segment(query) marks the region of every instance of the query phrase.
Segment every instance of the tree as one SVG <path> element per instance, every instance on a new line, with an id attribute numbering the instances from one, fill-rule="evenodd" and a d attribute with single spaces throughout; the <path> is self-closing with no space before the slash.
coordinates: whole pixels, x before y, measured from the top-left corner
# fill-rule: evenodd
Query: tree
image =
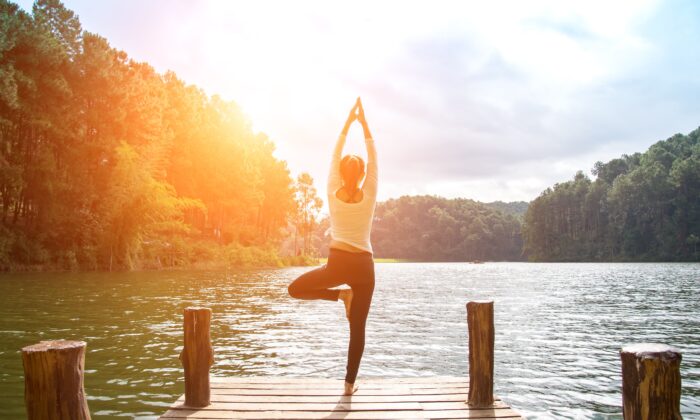
<path id="1" fill-rule="evenodd" d="M 404 196 L 397 199 L 391 199 L 377 204 L 372 234 L 372 241 L 375 254 L 380 257 L 433 261 L 514 260 L 521 260 L 521 251 L 520 222 L 518 217 L 495 209 L 489 205 L 465 199 L 449 199 L 433 196 Z M 501 203 L 503 207 L 511 207 L 505 203 Z"/>
<path id="2" fill-rule="evenodd" d="M 309 174 L 304 172 L 298 176 L 295 186 L 295 192 L 297 208 L 295 220 L 295 254 L 298 254 L 297 239 L 298 231 L 303 239 L 303 246 L 301 250 L 301 255 L 309 255 L 312 251 L 312 240 L 311 236 L 313 232 L 319 212 L 323 204 L 322 200 L 317 195 L 316 189 L 313 185 L 313 179 Z"/>
<path id="3" fill-rule="evenodd" d="M 700 243 L 700 238 L 694 234 L 690 234 L 687 239 L 687 243 L 693 247 L 693 254 L 697 254 L 697 244 Z"/>
<path id="4" fill-rule="evenodd" d="M 531 259 L 539 261 L 673 261 L 698 259 L 690 233 L 700 230 L 700 133 L 700 128 L 686 135 L 678 134 L 652 145 L 646 152 L 623 156 L 607 163 L 597 162 L 593 170 L 596 180 L 591 182 L 580 171 L 572 180 L 547 189 L 531 203 L 524 219 L 523 231 L 525 251 Z"/>
<path id="5" fill-rule="evenodd" d="M 274 255 L 274 247 L 281 239 L 289 216 L 294 210 L 294 192 L 286 163 L 273 157 L 274 143 L 262 133 L 254 133 L 249 122 L 236 103 L 203 93 L 198 87 L 185 85 L 174 73 L 158 74 L 150 65 L 131 60 L 125 52 L 113 49 L 105 38 L 82 30 L 78 17 L 58 0 L 36 0 L 31 16 L 6 0 L 0 0 L 0 233 L 0 269 L 22 267 L 105 269 L 134 268 L 149 264 L 149 259 L 160 261 L 155 244 L 162 244 L 161 251 L 172 254 L 174 248 L 194 262 L 202 253 L 193 252 L 191 244 L 205 241 L 207 245 L 231 248 L 252 255 L 248 247 L 265 248 L 257 254 Z"/>

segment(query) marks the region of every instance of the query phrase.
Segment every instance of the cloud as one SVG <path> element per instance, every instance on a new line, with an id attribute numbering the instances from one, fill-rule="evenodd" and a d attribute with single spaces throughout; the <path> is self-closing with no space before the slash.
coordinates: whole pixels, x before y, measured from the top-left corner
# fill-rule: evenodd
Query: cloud
<path id="1" fill-rule="evenodd" d="M 552 17 L 528 17 L 510 22 L 514 25 L 505 31 L 519 37 L 505 40 L 500 32 L 462 33 L 428 36 L 405 45 L 400 56 L 387 64 L 384 77 L 357 86 L 372 93 L 375 105 L 393 110 L 382 116 L 382 124 L 391 124 L 391 133 L 398 137 L 400 144 L 381 150 L 392 160 L 384 166 L 391 184 L 389 196 L 402 190 L 420 192 L 438 191 L 451 197 L 472 190 L 471 197 L 495 199 L 532 198 L 549 185 L 569 178 L 578 168 L 587 172 L 594 162 L 645 149 L 655 141 L 668 137 L 680 129 L 689 130 L 697 127 L 698 105 L 684 89 L 697 89 L 697 77 L 684 72 L 692 83 L 673 84 L 668 79 L 673 73 L 655 63 L 662 40 L 646 37 L 642 25 L 655 5 L 651 4 L 624 18 L 625 9 L 616 9 L 613 14 L 620 17 L 617 28 L 609 18 L 600 23 L 590 9 L 556 22 Z M 514 44 L 522 50 L 514 53 Z"/>
<path id="2" fill-rule="evenodd" d="M 361 94 L 380 156 L 380 200 L 409 193 L 431 193 L 487 200 L 530 200 L 550 185 L 570 178 L 579 169 L 588 171 L 595 162 L 646 149 L 650 144 L 679 132 L 687 132 L 700 125 L 700 32 L 700 5 L 690 0 L 561 1 L 557 0 L 468 2 L 446 1 L 429 3 L 355 1 L 352 5 L 318 1 L 190 2 L 153 1 L 66 1 L 66 5 L 80 15 L 84 28 L 104 35 L 112 44 L 140 60 L 149 61 L 160 71 L 171 69 L 188 82 L 237 102 L 248 115 L 256 129 L 266 132 L 277 145 L 277 156 L 288 161 L 293 173 L 310 172 L 322 192 L 331 150 L 354 98 Z M 347 153 L 363 153 L 361 129 L 352 127 L 346 149 Z"/>

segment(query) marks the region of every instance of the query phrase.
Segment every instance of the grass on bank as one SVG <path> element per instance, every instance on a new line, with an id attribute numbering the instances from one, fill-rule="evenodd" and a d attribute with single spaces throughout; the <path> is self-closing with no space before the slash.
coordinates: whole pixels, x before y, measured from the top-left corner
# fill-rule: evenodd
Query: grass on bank
<path id="1" fill-rule="evenodd" d="M 414 261 L 408 259 L 386 258 L 374 258 L 374 262 L 377 263 L 403 263 L 412 262 Z M 316 259 L 319 261 L 319 264 L 323 264 L 327 263 L 328 258 L 326 257 L 320 257 Z"/>
<path id="2" fill-rule="evenodd" d="M 203 269 L 255 268 L 273 268 L 293 266 L 313 266 L 318 264 L 318 259 L 310 256 L 281 256 L 275 246 L 245 246 L 235 243 L 223 245 L 207 240 L 195 240 L 176 237 L 163 240 L 144 242 L 129 252 L 120 256 L 101 253 L 93 247 L 71 247 L 55 252 L 50 252 L 33 244 L 33 248 L 25 249 L 14 246 L 4 254 L 0 251 L 0 271 L 18 272 L 35 271 L 119 271 L 142 270 Z M 18 263 L 17 251 L 31 256 L 28 263 Z M 0 250 L 3 242 L 0 237 Z"/>

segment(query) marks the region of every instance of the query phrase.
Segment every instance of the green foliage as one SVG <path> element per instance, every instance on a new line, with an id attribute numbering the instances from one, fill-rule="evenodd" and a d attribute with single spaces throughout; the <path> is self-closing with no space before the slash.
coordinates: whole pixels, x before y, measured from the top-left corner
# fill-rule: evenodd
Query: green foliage
<path id="1" fill-rule="evenodd" d="M 524 201 L 511 202 L 495 201 L 494 202 L 482 203 L 486 206 L 503 213 L 512 215 L 516 217 L 521 220 L 523 219 L 529 205 L 529 203 Z"/>
<path id="2" fill-rule="evenodd" d="M 506 260 L 511 261 L 521 259 L 520 223 L 517 217 L 500 212 L 485 204 L 465 199 L 449 199 L 433 196 L 404 196 L 397 199 L 391 199 L 377 205 L 372 236 L 373 248 L 377 257 L 426 261 L 467 261 L 478 260 L 501 261 Z"/>
<path id="3" fill-rule="evenodd" d="M 277 267 L 281 267 L 285 265 L 283 260 L 279 256 L 276 250 L 270 248 L 254 247 L 245 247 L 237 244 L 233 244 L 228 247 L 226 255 L 229 265 L 235 267 L 257 267 L 262 266 Z"/>
<path id="4" fill-rule="evenodd" d="M 316 189 L 313 185 L 313 178 L 307 173 L 301 173 L 298 177 L 294 186 L 296 205 L 294 247 L 295 251 L 294 255 L 310 255 L 314 248 L 312 236 L 317 222 L 318 214 L 323 204 L 322 200 L 317 195 Z M 303 245 L 300 250 L 298 243 L 299 235 L 303 240 Z"/>
<path id="5" fill-rule="evenodd" d="M 273 158 L 274 145 L 263 133 L 255 133 L 236 104 L 205 95 L 200 89 L 186 85 L 172 73 L 158 74 L 148 64 L 131 61 L 125 53 L 111 48 L 105 38 L 83 31 L 77 16 L 58 0 L 37 0 L 30 15 L 6 0 L 0 0 L 0 232 L 0 269 L 123 269 L 178 266 L 218 258 L 244 264 L 259 262 L 280 264 L 273 250 L 286 233 L 287 221 L 295 210 L 293 184 L 285 162 Z"/>
<path id="6" fill-rule="evenodd" d="M 644 154 L 624 155 L 607 163 L 597 162 L 592 173 L 598 177 L 594 182 L 580 172 L 572 180 L 547 189 L 531 203 L 526 214 L 523 229 L 525 251 L 531 260 L 540 261 L 698 261 L 695 239 L 700 232 L 700 128 L 685 136 L 680 134 L 654 144 Z"/>

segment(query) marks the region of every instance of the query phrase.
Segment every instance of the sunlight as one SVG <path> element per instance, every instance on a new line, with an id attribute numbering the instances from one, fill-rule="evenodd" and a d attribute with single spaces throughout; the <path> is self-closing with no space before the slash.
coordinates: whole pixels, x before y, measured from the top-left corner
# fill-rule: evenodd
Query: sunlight
<path id="1" fill-rule="evenodd" d="M 56 418 L 123 417 L 432 418 L 626 418 L 648 409 L 651 418 L 690 418 L 700 406 L 699 353 L 700 171 L 700 3 L 693 0 L 582 0 L 383 2 L 167 0 L 0 0 L 0 343 L 0 418 Z"/>

